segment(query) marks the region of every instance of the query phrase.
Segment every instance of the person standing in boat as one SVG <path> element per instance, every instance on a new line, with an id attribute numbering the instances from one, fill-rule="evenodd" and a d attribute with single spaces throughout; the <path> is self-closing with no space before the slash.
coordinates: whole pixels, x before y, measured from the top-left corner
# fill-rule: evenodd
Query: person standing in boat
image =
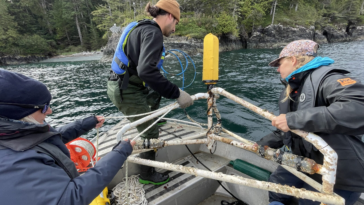
<path id="1" fill-rule="evenodd" d="M 179 89 L 178 86 L 167 80 L 160 72 L 165 56 L 165 49 L 163 43 L 163 36 L 169 37 L 175 31 L 175 27 L 180 20 L 180 10 L 178 2 L 174 0 L 159 0 L 154 7 L 148 3 L 145 10 L 149 14 L 153 17 L 153 20 L 143 20 L 138 22 L 134 22 L 126 26 L 121 36 L 111 65 L 112 69 L 108 82 L 108 87 L 107 94 L 115 106 L 125 115 L 135 115 L 152 111 L 158 109 L 160 104 L 161 96 L 170 99 L 176 99 L 181 108 L 185 108 L 193 104 L 193 100 L 189 94 Z M 169 175 L 156 172 L 153 167 L 141 166 L 141 173 L 139 177 L 139 183 L 159 185 L 166 183 L 169 179 Z M 147 140 L 159 137 L 158 125 L 154 125 L 140 137 Z M 152 151 L 140 154 L 140 158 L 155 160 L 155 152 Z M 137 130 L 141 132 L 151 125 L 154 121 L 152 120 L 137 126 Z M 133 117 L 128 119 L 133 122 L 143 117 Z"/>
<path id="2" fill-rule="evenodd" d="M 354 204 L 364 190 L 364 145 L 360 135 L 364 134 L 364 85 L 357 79 L 347 76 L 349 72 L 333 65 L 334 61 L 330 58 L 317 56 L 318 44 L 310 40 L 299 40 L 290 43 L 281 51 L 279 58 L 271 62 L 269 66 L 276 67 L 286 88 L 281 94 L 279 102 L 280 115 L 272 121 L 272 125 L 279 129 L 256 142 L 260 145 L 267 145 L 273 148 L 279 148 L 285 145 L 291 148 L 293 154 L 313 159 L 319 164 L 323 164 L 323 156 L 316 148 L 299 136 L 289 130 L 301 130 L 315 133 L 328 143 L 338 153 L 338 162 L 336 180 L 334 192 L 344 198 L 347 205 Z M 310 190 L 314 189 L 281 167 L 276 170 L 270 177 L 269 182 L 289 185 Z M 270 192 L 269 197 L 270 202 L 276 201 L 286 204 L 293 204 L 294 197 Z M 298 199 L 299 204 L 320 204 L 309 200 Z M 322 175 L 308 175 L 322 184 Z"/>
<path id="3" fill-rule="evenodd" d="M 50 106 L 51 95 L 46 86 L 38 81 L 20 74 L 0 69 L 0 174 L 1 178 L 0 189 L 1 205 L 26 204 L 50 204 L 70 204 L 87 205 L 91 203 L 111 181 L 132 151 L 135 142 L 122 141 L 114 147 L 112 151 L 96 163 L 95 167 L 91 168 L 80 177 L 70 157 L 70 153 L 64 144 L 95 128 L 102 127 L 105 119 L 101 116 L 93 116 L 65 125 L 57 130 L 49 126 L 45 121 L 46 116 L 52 113 Z"/>

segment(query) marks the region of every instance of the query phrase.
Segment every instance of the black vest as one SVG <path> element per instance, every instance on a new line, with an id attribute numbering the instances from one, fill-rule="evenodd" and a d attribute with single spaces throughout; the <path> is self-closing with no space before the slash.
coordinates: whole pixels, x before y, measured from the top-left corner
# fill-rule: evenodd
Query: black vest
<path id="1" fill-rule="evenodd" d="M 32 148 L 30 148 L 40 153 L 46 154 L 55 160 L 55 163 L 63 169 L 71 179 L 73 179 L 78 176 L 79 176 L 79 174 L 74 164 L 69 157 L 62 152 L 58 147 L 52 144 L 44 142 L 43 142 Z M 0 149 L 9 149 L 5 147 L 0 145 Z"/>

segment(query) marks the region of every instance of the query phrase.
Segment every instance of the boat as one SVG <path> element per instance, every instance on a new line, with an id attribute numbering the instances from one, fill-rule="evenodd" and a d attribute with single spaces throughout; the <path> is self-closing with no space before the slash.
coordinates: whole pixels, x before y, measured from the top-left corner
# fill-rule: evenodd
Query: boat
<path id="1" fill-rule="evenodd" d="M 134 147 L 135 151 L 147 151 L 158 148 L 156 155 L 156 162 L 140 159 L 137 154 L 130 156 L 128 166 L 121 169 L 109 185 L 110 191 L 127 176 L 138 175 L 140 171 L 138 163 L 158 167 L 157 171 L 170 174 L 170 180 L 167 184 L 159 186 L 149 185 L 144 185 L 145 197 L 150 204 L 179 204 L 214 204 L 210 201 L 218 202 L 223 199 L 231 202 L 236 200 L 218 190 L 220 186 L 216 181 L 216 177 L 224 181 L 223 185 L 237 198 L 250 205 L 259 205 L 268 204 L 268 190 L 279 190 L 284 193 L 289 193 L 297 197 L 324 201 L 329 204 L 344 204 L 343 199 L 333 193 L 328 194 L 317 192 L 312 192 L 301 189 L 256 180 L 252 177 L 233 168 L 230 162 L 234 160 L 239 159 L 272 173 L 279 165 L 274 157 L 280 150 L 265 148 L 265 156 L 258 150 L 254 149 L 255 143 L 242 138 L 216 125 L 212 130 L 212 109 L 208 119 L 209 124 L 206 129 L 198 123 L 166 118 L 167 123 L 159 127 L 160 138 L 146 150 L 144 140 L 136 140 L 140 142 Z M 95 137 L 92 141 L 98 149 L 98 154 L 101 158 L 111 151 L 119 140 L 136 138 L 139 134 L 135 127 L 136 125 L 166 113 L 179 106 L 175 102 L 133 123 L 125 119 L 121 121 L 111 129 L 96 139 Z M 293 154 L 285 153 L 280 163 L 288 170 L 314 187 L 323 192 L 324 187 L 291 167 L 295 167 Z M 273 115 L 219 88 L 213 88 L 211 92 L 216 92 L 223 94 L 236 101 L 269 118 Z M 213 108 L 217 116 L 221 117 L 216 107 L 216 99 L 212 99 L 210 94 L 201 93 L 193 96 L 194 100 L 207 98 L 209 106 Z M 305 139 L 311 141 L 320 139 L 313 134 L 299 131 L 307 135 Z M 312 163 L 311 169 L 324 169 L 322 165 Z M 310 172 L 308 166 L 303 164 L 300 171 Z M 313 144 L 316 146 L 326 146 L 322 140 Z M 361 198 L 357 205 L 364 204 Z M 206 171 L 205 164 L 211 171 Z M 241 184 L 234 184 L 237 180 Z M 336 171 L 336 166 L 332 169 Z M 241 178 L 232 178 L 236 176 Z"/>
<path id="2" fill-rule="evenodd" d="M 173 103 L 150 113 L 146 113 L 144 117 L 134 122 L 130 122 L 125 118 L 108 131 L 96 137 L 91 140 L 97 150 L 97 156 L 101 158 L 111 151 L 114 146 L 121 140 L 128 139 L 136 140 L 133 153 L 116 175 L 108 186 L 109 190 L 113 190 L 118 184 L 123 183 L 123 188 L 129 190 L 128 179 L 140 173 L 140 165 L 146 165 L 156 167 L 157 171 L 169 174 L 170 178 L 169 182 L 163 185 L 144 185 L 144 190 L 142 198 L 147 200 L 149 205 L 190 205 L 197 204 L 201 205 L 220 204 L 228 204 L 240 199 L 243 203 L 251 205 L 268 205 L 268 191 L 286 194 L 315 201 L 319 201 L 325 204 L 345 204 L 344 199 L 333 192 L 336 177 L 337 159 L 337 154 L 324 140 L 315 134 L 297 130 L 291 130 L 312 144 L 325 156 L 323 165 L 318 164 L 312 160 L 298 156 L 280 149 L 273 149 L 266 146 L 260 146 L 253 142 L 245 139 L 223 128 L 221 122 L 221 116 L 216 105 L 216 101 L 220 96 L 224 96 L 260 115 L 270 120 L 274 119 L 274 115 L 232 94 L 221 88 L 215 87 L 218 77 L 218 61 L 217 37 L 208 36 L 209 43 L 204 52 L 204 69 L 203 80 L 208 86 L 208 93 L 199 93 L 192 96 L 193 101 L 207 99 L 207 124 L 198 123 L 189 117 L 191 121 L 163 118 L 168 112 L 179 107 L 178 103 Z M 258 179 L 254 172 L 273 173 L 279 165 L 307 183 L 317 190 L 317 192 L 267 182 L 267 177 Z M 140 134 L 135 127 L 140 124 L 156 118 L 166 119 L 167 123 L 159 127 L 159 139 L 143 140 L 139 138 Z M 156 160 L 152 161 L 139 158 L 139 153 L 151 150 L 156 150 Z M 241 160 L 246 167 L 250 167 L 250 173 L 238 171 L 233 164 L 236 159 Z M 323 175 L 323 183 L 320 184 L 301 172 L 312 174 L 317 173 Z M 364 195 L 355 205 L 364 205 Z M 210 54 L 210 60 L 205 65 L 205 56 Z M 217 118 L 217 123 L 213 125 L 213 116 Z M 128 200 L 129 192 L 122 199 Z M 221 187 L 229 191 L 230 196 Z"/>

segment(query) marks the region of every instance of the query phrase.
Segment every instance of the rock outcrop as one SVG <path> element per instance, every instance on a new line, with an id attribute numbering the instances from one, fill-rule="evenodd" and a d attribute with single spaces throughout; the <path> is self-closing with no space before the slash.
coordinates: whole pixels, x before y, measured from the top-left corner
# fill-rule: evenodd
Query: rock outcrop
<path id="1" fill-rule="evenodd" d="M 322 33 L 322 32 L 316 30 L 314 34 L 313 40 L 319 44 L 321 45 L 322 44 L 326 44 L 328 43 L 327 39 Z"/>
<path id="2" fill-rule="evenodd" d="M 350 30 L 351 35 L 350 38 L 352 41 L 363 40 L 364 40 L 364 26 L 355 26 L 357 27 L 352 27 Z"/>
<path id="3" fill-rule="evenodd" d="M 328 43 L 332 43 L 341 42 L 349 41 L 350 40 L 350 36 L 348 34 L 345 30 L 346 29 L 337 29 L 331 26 L 327 26 L 323 28 L 323 34 L 327 39 Z"/>
<path id="4" fill-rule="evenodd" d="M 16 64 L 33 63 L 38 62 L 42 60 L 44 60 L 48 58 L 48 56 L 7 56 L 5 55 L 1 56 L 0 54 L 0 65 L 12 65 Z"/>
<path id="5" fill-rule="evenodd" d="M 301 26 L 291 27 L 287 27 L 277 24 L 279 25 L 270 25 L 265 28 L 258 28 L 248 40 L 248 48 L 280 48 L 295 40 L 303 39 L 307 39 L 314 40 L 314 36 L 315 32 L 313 28 L 309 29 Z"/>
<path id="6" fill-rule="evenodd" d="M 315 30 L 315 27 L 312 26 L 308 28 L 301 26 L 291 27 L 278 24 L 279 25 L 270 25 L 264 28 L 260 27 L 257 28 L 249 39 L 248 35 L 244 32 L 240 34 L 241 38 L 238 38 L 231 35 L 219 37 L 219 51 L 228 51 L 246 48 L 280 48 L 295 40 L 306 39 L 313 40 L 320 44 L 323 44 L 339 42 L 360 40 L 364 40 L 364 26 L 345 25 L 345 24 L 334 26 L 328 26 L 324 27 L 320 30 Z M 179 49 L 191 56 L 203 52 L 203 40 L 179 36 L 173 36 L 168 38 L 164 38 L 164 44 L 167 50 L 174 49 Z M 104 50 L 104 54 L 103 61 L 111 61 L 121 34 L 115 34 L 109 38 L 109 41 Z"/>
<path id="7" fill-rule="evenodd" d="M 121 34 L 116 33 L 109 37 L 108 41 L 106 45 L 103 49 L 103 56 L 101 60 L 103 62 L 111 62 L 120 38 Z"/>
<path id="8" fill-rule="evenodd" d="M 199 53 L 203 53 L 203 39 L 197 39 L 180 36 L 172 36 L 170 37 L 164 37 L 164 43 L 166 50 L 177 49 L 182 51 L 191 56 L 195 55 Z M 220 37 L 219 42 L 219 51 L 228 51 L 240 49 L 244 48 L 244 44 L 242 40 L 231 35 L 232 36 L 226 36 Z M 101 61 L 106 62 L 110 62 L 112 59 L 116 48 L 120 38 L 121 34 L 113 34 L 109 39 L 107 44 L 103 51 L 103 56 Z"/>

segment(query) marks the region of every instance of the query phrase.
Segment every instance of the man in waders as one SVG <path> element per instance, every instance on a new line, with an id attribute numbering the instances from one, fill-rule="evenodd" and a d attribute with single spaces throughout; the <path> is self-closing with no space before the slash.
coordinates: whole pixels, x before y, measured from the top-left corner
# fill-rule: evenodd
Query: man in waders
<path id="1" fill-rule="evenodd" d="M 124 30 L 120 38 L 112 63 L 112 70 L 109 78 L 107 94 L 116 107 L 126 116 L 150 112 L 159 108 L 161 96 L 170 99 L 177 99 L 181 108 L 185 108 L 193 104 L 193 100 L 189 94 L 181 90 L 174 84 L 168 81 L 160 72 L 161 67 L 165 56 L 165 49 L 163 45 L 163 35 L 167 37 L 171 35 L 175 30 L 176 25 L 180 19 L 180 11 L 178 2 L 174 0 L 159 0 L 155 6 L 152 6 L 148 3 L 145 10 L 153 17 L 153 20 L 145 20 L 130 23 Z M 161 185 L 169 181 L 169 175 L 156 172 L 153 167 L 141 166 L 140 183 L 147 184 Z M 159 137 L 158 125 L 155 125 L 141 136 L 145 140 L 147 140 Z M 140 158 L 155 160 L 155 152 L 152 151 L 140 154 Z M 141 132 L 152 124 L 152 120 L 137 126 L 138 131 Z M 133 122 L 143 117 L 130 117 L 129 120 Z"/>

